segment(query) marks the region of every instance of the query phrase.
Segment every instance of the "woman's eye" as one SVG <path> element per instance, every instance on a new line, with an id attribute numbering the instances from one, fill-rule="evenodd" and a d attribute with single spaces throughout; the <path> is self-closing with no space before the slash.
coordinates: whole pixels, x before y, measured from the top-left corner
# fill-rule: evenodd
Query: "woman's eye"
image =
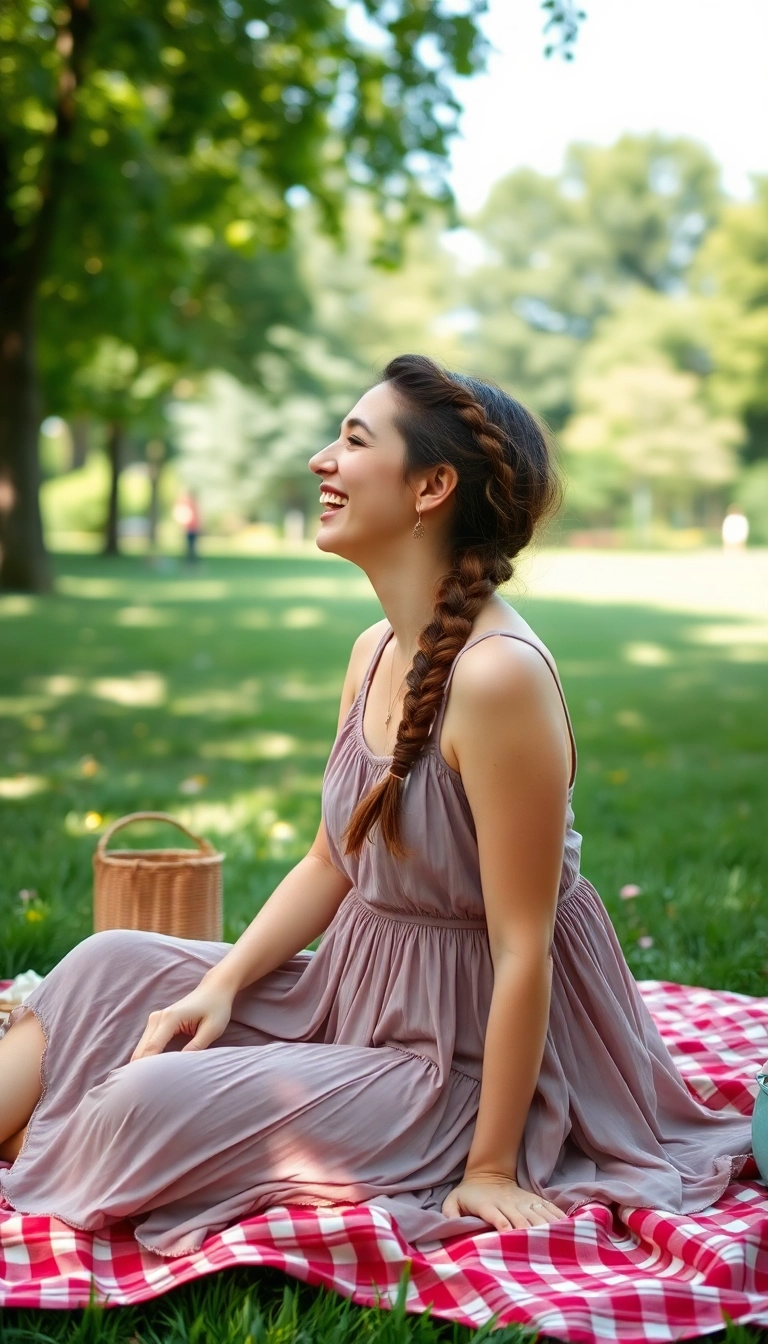
<path id="1" fill-rule="evenodd" d="M 348 436 L 348 440 L 351 444 L 355 444 L 359 446 L 364 446 L 363 441 L 356 437 L 352 435 Z"/>

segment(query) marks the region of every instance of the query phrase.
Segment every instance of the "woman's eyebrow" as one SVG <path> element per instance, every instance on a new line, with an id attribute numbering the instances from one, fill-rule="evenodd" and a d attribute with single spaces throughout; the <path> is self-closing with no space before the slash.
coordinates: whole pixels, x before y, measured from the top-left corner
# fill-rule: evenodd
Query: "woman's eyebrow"
<path id="1" fill-rule="evenodd" d="M 375 438 L 375 435 L 367 423 L 363 419 L 356 417 L 351 417 L 342 422 L 342 429 L 346 427 L 348 430 L 354 426 L 358 426 L 368 433 L 371 438 Z"/>

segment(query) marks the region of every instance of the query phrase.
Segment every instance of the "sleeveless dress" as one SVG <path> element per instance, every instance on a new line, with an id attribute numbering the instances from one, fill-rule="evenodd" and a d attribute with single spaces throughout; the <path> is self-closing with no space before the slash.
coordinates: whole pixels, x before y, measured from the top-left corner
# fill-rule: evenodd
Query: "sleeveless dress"
<path id="1" fill-rule="evenodd" d="M 315 953 L 302 953 L 237 995 L 231 1022 L 221 1038 L 204 1052 L 183 1054 L 173 1046 L 159 1056 L 128 1063 L 149 1013 L 188 993 L 229 946 L 130 931 L 110 931 L 88 938 L 69 953 L 15 1015 L 33 1011 L 46 1034 L 42 1093 L 17 1162 L 0 1174 L 0 1192 L 21 1213 L 55 1215 L 71 1225 L 92 1230 L 129 1216 L 139 1243 L 166 1256 L 196 1250 L 209 1233 L 274 1205 L 371 1203 L 388 1208 L 411 1243 L 488 1230 L 477 1217 L 445 1218 L 440 1204 L 462 1176 L 477 1113 L 485 1031 L 493 985 L 474 824 L 460 776 L 440 755 L 440 733 L 455 660 L 426 749 L 404 785 L 403 832 L 413 856 L 397 861 L 375 840 L 356 858 L 343 855 L 340 839 L 354 806 L 392 763 L 368 750 L 362 719 L 370 681 L 392 630 L 379 642 L 361 689 L 332 748 L 323 780 L 323 810 L 333 862 L 353 883 Z M 551 1011 L 542 1064 L 519 1152 L 518 1182 L 568 1212 L 594 1200 L 691 1214 L 715 1202 L 750 1152 L 750 1120 L 740 1115 L 709 1112 L 690 1095 L 640 996 L 600 897 L 579 871 L 580 841 L 571 804 L 577 748 L 553 657 L 541 642 L 506 630 L 484 632 L 463 647 L 498 634 L 532 644 L 547 661 L 563 701 L 573 750 L 554 937 Z"/>

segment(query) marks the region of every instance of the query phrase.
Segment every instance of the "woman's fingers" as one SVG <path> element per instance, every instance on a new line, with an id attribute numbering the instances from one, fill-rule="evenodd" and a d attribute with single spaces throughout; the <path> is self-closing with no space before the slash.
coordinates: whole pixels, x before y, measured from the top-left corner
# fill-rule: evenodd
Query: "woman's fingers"
<path id="1" fill-rule="evenodd" d="M 222 1029 L 209 1019 L 203 1019 L 198 1026 L 193 1038 L 188 1043 L 184 1045 L 181 1052 L 201 1051 L 207 1048 L 221 1034 Z"/>
<path id="2" fill-rule="evenodd" d="M 451 1192 L 442 1203 L 442 1212 L 447 1218 L 468 1214 L 482 1219 L 500 1232 L 548 1225 L 565 1219 L 566 1215 L 548 1200 L 535 1200 L 536 1208 L 528 1198 L 498 1196 L 472 1202 L 472 1208 L 465 1208 L 458 1193 Z"/>
<path id="3" fill-rule="evenodd" d="M 152 1012 L 149 1017 L 147 1027 L 131 1057 L 131 1062 L 149 1056 L 160 1054 L 168 1043 L 180 1029 L 181 1025 L 177 1018 L 170 1016 L 165 1012 Z"/>

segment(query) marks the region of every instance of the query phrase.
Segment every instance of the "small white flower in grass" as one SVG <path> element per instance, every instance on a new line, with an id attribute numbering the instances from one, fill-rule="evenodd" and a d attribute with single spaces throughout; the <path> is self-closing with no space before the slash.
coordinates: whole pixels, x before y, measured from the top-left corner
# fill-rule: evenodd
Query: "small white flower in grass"
<path id="1" fill-rule="evenodd" d="M 197 774 L 187 778 L 180 783 L 179 788 L 181 793 L 187 795 L 194 795 L 200 792 L 204 788 L 208 781 L 206 776 Z"/>
<path id="2" fill-rule="evenodd" d="M 29 902 L 34 901 L 37 897 L 37 891 L 30 889 L 23 889 L 18 892 L 18 897 L 23 906 L 27 906 Z"/>
<path id="3" fill-rule="evenodd" d="M 642 888 L 638 885 L 631 883 L 622 886 L 619 891 L 619 895 L 621 899 L 626 900 L 632 899 L 637 897 L 642 893 Z"/>
<path id="4" fill-rule="evenodd" d="M 647 950 L 653 947 L 654 943 L 653 937 L 649 935 L 643 935 L 637 939 L 638 945 L 642 950 Z"/>

